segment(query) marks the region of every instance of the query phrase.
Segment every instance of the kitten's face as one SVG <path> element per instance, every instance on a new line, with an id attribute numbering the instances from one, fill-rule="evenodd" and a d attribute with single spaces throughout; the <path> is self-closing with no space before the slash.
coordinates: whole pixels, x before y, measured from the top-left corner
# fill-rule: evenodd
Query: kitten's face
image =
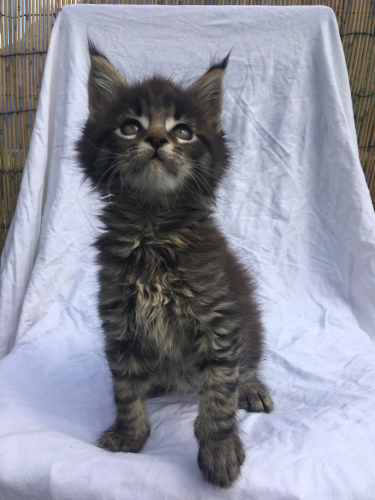
<path id="1" fill-rule="evenodd" d="M 191 155 L 194 151 L 194 144 L 197 140 L 197 136 L 193 131 L 196 127 L 194 121 L 184 117 L 180 120 L 175 120 L 175 113 L 173 109 L 149 109 L 146 103 L 141 107 L 145 109 L 140 116 L 130 110 L 124 114 L 124 123 L 114 131 L 117 136 L 116 148 L 121 159 L 121 167 L 120 178 L 133 189 L 150 192 L 168 192 L 180 188 L 187 176 L 192 175 L 192 168 Z"/>
<path id="2" fill-rule="evenodd" d="M 210 158 L 209 152 L 199 138 L 207 124 L 199 110 L 186 105 L 188 97 L 170 83 L 157 77 L 142 84 L 122 91 L 111 118 L 114 129 L 107 138 L 106 146 L 116 158 L 112 167 L 113 172 L 118 171 L 121 182 L 130 189 L 150 196 L 179 190 L 194 174 L 194 165 L 208 165 Z M 216 131 L 207 130 L 208 133 L 215 135 Z"/>
<path id="3" fill-rule="evenodd" d="M 227 59 L 212 68 L 192 86 L 185 90 L 166 79 L 155 77 L 132 86 L 127 83 L 104 57 L 96 53 L 91 56 L 91 67 L 88 86 L 90 116 L 78 148 L 87 174 L 96 183 L 103 194 L 132 193 L 149 200 L 161 198 L 171 194 L 190 191 L 211 196 L 227 165 L 228 156 L 221 127 L 222 80 Z"/>

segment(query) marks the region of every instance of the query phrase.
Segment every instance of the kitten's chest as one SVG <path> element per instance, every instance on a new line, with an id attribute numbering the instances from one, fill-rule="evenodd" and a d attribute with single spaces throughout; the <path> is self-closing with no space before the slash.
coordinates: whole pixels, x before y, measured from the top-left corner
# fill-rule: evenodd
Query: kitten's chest
<path id="1" fill-rule="evenodd" d="M 184 344 L 192 328 L 191 311 L 194 306 L 194 289 L 192 277 L 188 267 L 183 262 L 176 245 L 177 237 L 172 237 L 167 241 L 157 240 L 139 244 L 128 261 L 126 277 L 123 283 L 123 289 L 124 297 L 132 297 L 134 321 L 137 326 L 144 332 L 146 337 L 151 339 L 164 349 L 170 350 L 185 349 Z M 174 245 L 172 239 L 176 240 Z"/>
<path id="2" fill-rule="evenodd" d="M 185 304 L 194 296 L 191 277 L 188 268 L 177 255 L 176 249 L 165 246 L 148 244 L 147 246 L 136 249 L 127 273 L 126 286 L 136 297 L 140 310 L 144 307 L 153 308 L 160 311 L 164 308 L 171 309 L 177 314 L 183 314 Z"/>
<path id="3" fill-rule="evenodd" d="M 116 330 L 115 335 L 120 338 L 138 338 L 146 348 L 152 344 L 159 351 L 169 351 L 179 355 L 174 357 L 181 358 L 195 340 L 196 333 L 208 303 L 212 302 L 213 289 L 219 289 L 216 282 L 221 275 L 214 258 L 208 258 L 207 252 L 203 255 L 207 245 L 207 231 L 203 231 L 201 222 L 189 219 L 185 221 L 180 217 L 156 225 L 144 224 L 138 217 L 133 221 L 116 219 L 110 223 L 108 232 L 102 235 L 97 245 L 100 251 L 101 274 L 100 311 L 102 318 L 106 323 L 120 325 L 121 329 Z"/>

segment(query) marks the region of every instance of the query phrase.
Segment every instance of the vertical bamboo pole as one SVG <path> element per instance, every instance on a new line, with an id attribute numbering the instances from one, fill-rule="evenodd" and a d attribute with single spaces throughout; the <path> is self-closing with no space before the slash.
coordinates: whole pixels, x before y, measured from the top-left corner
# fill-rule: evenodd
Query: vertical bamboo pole
<path id="1" fill-rule="evenodd" d="M 0 231 L 0 253 L 5 242 L 6 230 L 6 220 L 5 205 L 6 201 L 5 186 L 5 171 L 6 157 L 3 136 L 3 125 L 5 125 L 5 114 L 0 117 L 1 120 L 0 125 L 0 170 L 1 168 L 0 177 L 0 222 L 1 226 Z M 5 84 L 4 86 L 5 78 L 5 57 L 0 57 L 0 74 L 3 84 L 1 87 L 1 113 L 5 113 Z M 0 30 L 0 38 L 1 46 L 0 51 L 1 55 L 5 55 L 5 45 L 6 41 L 5 36 L 5 31 L 3 27 L 3 23 L 1 21 Z M 1 14 L 6 15 L 2 10 Z"/>
<path id="2" fill-rule="evenodd" d="M 4 187 L 5 197 L 6 225 L 10 224 L 11 210 L 10 190 L 9 179 L 9 167 L 12 162 L 12 152 L 11 133 L 12 129 L 11 116 L 9 113 L 6 118 L 6 126 L 5 130 L 6 134 L 6 157 Z M 10 2 L 4 2 L 5 6 L 5 23 L 4 21 L 7 44 L 6 49 L 6 54 L 9 55 L 11 50 L 12 44 L 11 16 Z M 6 71 L 6 80 L 4 88 L 6 93 L 6 110 L 8 114 L 11 110 L 11 78 L 10 57 L 7 56 L 5 69 Z"/>
<path id="3" fill-rule="evenodd" d="M 18 103 L 17 126 L 18 144 L 17 148 L 18 152 L 18 160 L 15 175 L 14 173 L 15 189 L 15 203 L 18 197 L 19 188 L 21 179 L 20 170 L 24 164 L 26 159 L 25 152 L 26 145 L 25 136 L 25 117 L 24 108 L 26 86 L 24 76 L 24 62 L 25 58 L 24 53 L 24 40 L 25 42 L 24 34 L 25 18 L 22 12 L 21 5 L 21 0 L 18 0 L 18 18 L 19 22 L 18 27 L 18 50 L 19 54 L 17 57 L 17 63 L 16 85 L 18 96 Z"/>
<path id="4" fill-rule="evenodd" d="M 17 55 L 16 55 L 18 47 L 17 42 L 17 5 L 15 1 L 12 4 L 12 45 L 11 70 L 10 76 L 11 78 L 12 100 L 12 106 L 11 108 L 12 112 L 11 116 L 12 120 L 12 163 L 10 171 L 17 168 L 18 155 L 17 142 L 17 99 L 18 95 L 17 88 L 17 76 L 16 65 Z M 13 215 L 15 208 L 15 202 L 14 183 L 11 178 L 11 173 L 8 174 L 9 179 L 11 200 L 11 209 Z"/>
<path id="5" fill-rule="evenodd" d="M 344 32 L 343 31 L 343 18 L 344 4 L 346 0 L 342 0 L 338 2 L 338 6 L 337 17 L 340 33 Z"/>
<path id="6" fill-rule="evenodd" d="M 361 56 L 363 52 L 364 44 L 364 35 L 358 35 L 352 60 L 350 69 L 348 71 L 353 75 L 353 79 L 354 85 L 351 91 L 355 93 L 360 93 L 359 83 L 358 72 L 358 65 L 361 60 Z M 360 10 L 359 16 L 358 31 L 363 34 L 366 22 L 366 12 L 367 8 L 368 0 L 360 0 L 358 7 Z"/>
<path id="7" fill-rule="evenodd" d="M 365 40 L 363 56 L 359 70 L 359 76 L 358 80 L 359 90 L 362 91 L 364 83 L 366 71 L 368 67 L 368 62 L 370 59 L 371 54 L 372 42 L 371 37 L 367 35 L 364 35 Z M 375 15 L 372 16 L 370 15 L 372 7 L 373 0 L 369 0 L 368 5 L 367 19 L 367 23 L 364 29 L 365 33 L 369 33 L 374 32 L 375 22 Z"/>
<path id="8" fill-rule="evenodd" d="M 363 114 L 365 118 L 361 135 L 359 143 L 360 147 L 364 147 L 367 143 L 371 129 L 375 124 L 370 122 L 371 113 L 369 116 L 369 111 L 374 100 L 370 97 L 364 97 L 363 100 Z M 372 93 L 375 75 L 375 57 L 371 57 L 371 63 L 369 68 L 366 86 L 364 90 L 364 96 L 370 96 Z"/>
<path id="9" fill-rule="evenodd" d="M 39 49 L 39 21 L 38 4 L 38 0 L 33 0 L 34 16 L 34 24 L 35 22 L 33 41 L 33 58 L 32 56 L 33 64 L 33 74 L 34 86 L 33 103 L 33 107 L 36 108 L 37 106 L 38 84 L 38 57 L 37 53 Z M 35 115 L 33 117 L 33 124 L 34 126 Z"/>
<path id="10" fill-rule="evenodd" d="M 360 91 L 363 91 L 365 96 L 371 93 L 372 83 L 371 62 L 373 62 L 375 58 L 374 45 L 374 39 L 367 35 L 368 41 L 369 50 L 368 55 L 369 53 L 369 59 L 364 59 L 363 64 L 363 72 L 361 76 L 361 84 Z M 371 27 L 368 33 L 374 33 L 375 29 L 375 14 L 373 14 L 372 19 Z M 360 117 L 362 112 L 363 114 L 364 99 L 358 104 L 358 114 Z M 366 73 L 367 75 L 367 88 L 364 88 Z M 369 70 L 370 74 L 367 74 Z M 370 90 L 369 92 L 368 87 Z"/>
<path id="11" fill-rule="evenodd" d="M 14 77 L 15 103 L 14 123 L 15 127 L 15 157 L 14 170 L 18 170 L 23 160 L 22 154 L 21 125 L 21 110 L 20 79 L 22 75 L 20 73 L 21 47 L 21 42 L 20 38 L 21 28 L 20 4 L 18 0 L 17 10 L 15 13 L 16 29 L 15 33 L 16 39 L 15 50 L 16 54 L 14 57 Z M 17 177 L 13 172 L 12 177 L 12 185 L 13 203 L 15 204 L 17 196 L 16 195 L 16 183 Z"/>
<path id="12" fill-rule="evenodd" d="M 25 59 L 25 71 L 27 76 L 26 97 L 26 108 L 30 110 L 32 108 L 31 95 L 31 69 L 30 62 L 31 56 L 26 54 Z M 25 53 L 29 54 L 31 50 L 30 39 L 31 33 L 30 29 L 31 21 L 31 4 L 30 0 L 26 0 L 26 9 L 27 21 L 25 35 L 26 39 L 25 46 Z M 26 128 L 26 132 L 27 150 L 30 143 L 30 121 L 31 111 L 27 111 Z"/>
<path id="13" fill-rule="evenodd" d="M 2 84 L 1 87 L 1 113 L 4 113 L 0 117 L 0 147 L 1 175 L 0 196 L 2 199 L 2 194 L 4 190 L 3 185 L 5 173 L 2 172 L 5 170 L 6 157 L 5 152 L 5 144 L 3 138 L 3 134 L 5 135 L 6 131 L 5 120 L 5 113 L 6 108 L 5 103 L 5 94 L 6 90 L 5 83 L 5 72 L 6 58 L 1 56 L 0 61 L 0 72 Z M 5 31 L 3 27 L 3 23 L 1 23 L 0 36 L 1 34 L 1 43 L 0 54 L 5 56 L 5 46 L 6 40 L 5 35 Z M 5 212 L 1 212 L 2 216 L 1 220 L 4 221 Z M 3 209 L 3 199 L 0 203 L 2 211 Z M 4 15 L 6 13 L 0 12 Z"/>
<path id="14" fill-rule="evenodd" d="M 373 203 L 375 202 L 375 126 L 373 125 L 372 131 L 372 135 L 369 142 L 370 146 L 367 150 L 368 152 L 367 163 L 366 167 L 365 172 L 366 179 L 369 187 L 370 193 Z M 374 124 L 375 116 L 375 103 L 373 102 L 372 110 L 373 122 Z"/>
<path id="15" fill-rule="evenodd" d="M 351 30 L 353 18 L 351 17 L 349 9 L 351 4 L 352 0 L 344 0 L 342 15 L 342 22 L 343 32 L 342 30 L 343 35 L 342 39 L 343 47 L 347 63 L 348 64 L 350 58 L 351 46 L 351 37 L 349 34 Z"/>
<path id="16" fill-rule="evenodd" d="M 355 92 L 356 86 L 356 80 L 355 75 L 353 72 L 353 66 L 354 64 L 358 46 L 360 46 L 361 38 L 358 32 L 360 32 L 361 15 L 358 11 L 363 4 L 363 0 L 356 0 L 355 9 L 355 13 L 356 14 L 352 13 L 353 19 L 353 23 L 350 30 L 354 35 L 350 35 L 351 40 L 350 44 L 350 53 L 348 54 L 347 65 L 348 71 L 352 92 Z"/>
<path id="17" fill-rule="evenodd" d="M 42 45 L 43 23 L 43 4 L 42 0 L 38 0 L 38 15 L 37 19 L 38 25 L 38 39 L 37 50 L 38 54 L 36 56 L 38 64 L 37 81 L 37 90 L 38 96 L 40 93 L 40 76 L 42 72 L 43 69 L 42 64 L 42 60 L 40 52 L 42 51 Z"/>
<path id="18" fill-rule="evenodd" d="M 375 127 L 373 127 L 372 131 L 372 135 L 368 144 L 373 145 L 363 150 L 367 155 L 367 159 L 366 164 L 364 170 L 366 180 L 369 186 L 370 191 L 374 195 L 375 183 L 374 184 L 375 176 L 375 170 L 374 166 L 375 158 Z M 374 202 L 374 198 L 373 199 Z"/>
<path id="19" fill-rule="evenodd" d="M 369 64 L 371 61 L 371 55 L 372 41 L 369 35 L 364 35 L 364 49 L 362 55 L 362 63 L 358 77 L 358 98 L 355 107 L 356 127 L 359 145 L 360 147 L 359 151 L 361 163 L 366 172 L 366 159 L 368 156 L 367 151 L 362 146 L 363 139 L 364 119 L 363 112 L 364 114 L 365 97 L 362 97 L 367 94 L 364 91 L 365 78 L 369 68 Z M 365 33 L 371 32 L 371 16 L 367 15 L 368 21 L 364 29 Z M 371 2 L 369 2 L 368 8 L 371 9 Z M 373 15 L 373 22 L 375 19 Z"/>
<path id="20" fill-rule="evenodd" d="M 46 50 L 47 50 L 49 43 L 50 39 L 51 27 L 52 21 L 51 17 L 51 13 L 52 9 L 51 10 L 50 0 L 46 0 L 47 2 L 47 37 Z"/>

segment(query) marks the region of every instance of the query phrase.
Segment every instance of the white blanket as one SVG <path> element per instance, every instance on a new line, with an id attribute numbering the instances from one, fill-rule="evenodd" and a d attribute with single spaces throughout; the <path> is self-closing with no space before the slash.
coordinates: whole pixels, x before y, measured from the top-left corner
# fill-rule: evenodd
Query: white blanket
<path id="1" fill-rule="evenodd" d="M 142 500 L 148 499 L 375 500 L 375 217 L 359 161 L 347 72 L 334 13 L 326 7 L 287 7 L 97 6 L 65 6 L 55 24 L 49 49 L 37 115 L 17 208 L 1 260 L 0 310 L 0 488 L 0 500 Z M 232 49 L 225 80 L 224 127 L 233 144 L 234 168 L 221 189 L 218 215 L 231 243 L 257 275 L 267 331 L 267 349 L 262 371 L 275 403 L 276 410 L 269 415 L 238 412 L 240 432 L 247 454 L 241 477 L 231 489 L 225 491 L 205 483 L 196 463 L 197 445 L 193 432 L 198 396 L 174 393 L 148 401 L 153 432 L 141 454 L 112 453 L 98 448 L 95 441 L 114 419 L 113 395 L 96 306 L 97 281 L 92 244 L 100 228 L 96 217 L 101 203 L 83 180 L 75 161 L 74 145 L 88 113 L 86 84 L 89 66 L 87 34 L 130 81 L 157 71 L 188 83 L 201 76 L 214 56 L 223 57 Z"/>

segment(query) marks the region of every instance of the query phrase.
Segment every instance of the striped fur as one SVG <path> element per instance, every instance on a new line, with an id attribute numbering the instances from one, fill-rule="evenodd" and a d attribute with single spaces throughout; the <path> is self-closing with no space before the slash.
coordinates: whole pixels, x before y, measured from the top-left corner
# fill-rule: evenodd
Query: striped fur
<path id="1" fill-rule="evenodd" d="M 109 201 L 101 216 L 106 230 L 97 240 L 100 286 L 99 307 L 106 343 L 106 353 L 112 376 L 117 415 L 115 423 L 101 438 L 99 446 L 108 450 L 138 452 L 149 436 L 150 425 L 145 403 L 147 397 L 173 389 L 198 390 L 201 398 L 194 431 L 199 444 L 198 464 L 205 478 L 213 484 L 227 488 L 237 477 L 245 457 L 237 426 L 236 411 L 238 407 L 250 411 L 272 411 L 272 402 L 263 383 L 256 376 L 262 352 L 262 328 L 260 314 L 254 295 L 254 285 L 248 273 L 229 249 L 212 216 L 217 188 L 229 165 L 229 155 L 221 125 L 222 82 L 228 58 L 213 67 L 187 90 L 159 76 L 130 86 L 98 51 L 91 46 L 91 68 L 88 86 L 90 115 L 77 148 L 81 166 L 93 186 Z"/>

